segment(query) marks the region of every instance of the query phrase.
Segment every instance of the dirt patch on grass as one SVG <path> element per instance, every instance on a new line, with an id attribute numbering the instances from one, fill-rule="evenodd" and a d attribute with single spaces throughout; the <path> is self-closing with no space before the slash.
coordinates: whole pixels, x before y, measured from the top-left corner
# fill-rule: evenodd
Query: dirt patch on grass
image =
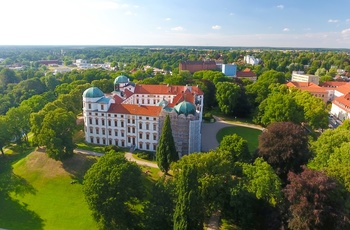
<path id="1" fill-rule="evenodd" d="M 70 175 L 77 179 L 82 179 L 85 173 L 91 166 L 95 161 L 96 163 L 96 158 L 79 154 L 75 154 L 70 158 L 66 159 L 62 161 L 58 161 L 50 158 L 43 152 L 35 151 L 28 155 L 26 158 L 25 164 L 22 166 L 26 173 L 30 173 L 39 172 L 43 177 L 50 178 L 57 177 L 65 175 Z"/>

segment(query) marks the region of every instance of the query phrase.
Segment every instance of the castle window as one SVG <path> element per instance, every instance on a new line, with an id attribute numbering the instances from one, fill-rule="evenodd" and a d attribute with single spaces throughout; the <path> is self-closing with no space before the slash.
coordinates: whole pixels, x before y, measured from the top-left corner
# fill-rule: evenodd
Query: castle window
<path id="1" fill-rule="evenodd" d="M 149 130 L 149 124 L 146 124 L 146 130 Z"/>
<path id="2" fill-rule="evenodd" d="M 146 143 L 146 148 L 148 151 L 150 146 L 149 143 Z"/>
<path id="3" fill-rule="evenodd" d="M 109 145 L 112 145 L 112 139 L 109 139 Z"/>
<path id="4" fill-rule="evenodd" d="M 156 131 L 156 126 L 157 128 L 156 124 L 153 124 L 153 130 Z"/>
<path id="5" fill-rule="evenodd" d="M 124 127 L 124 123 L 125 122 L 121 121 L 121 127 Z"/>
<path id="6" fill-rule="evenodd" d="M 130 134 L 130 127 L 127 128 L 127 129 Z"/>
<path id="7" fill-rule="evenodd" d="M 101 110 L 104 110 L 104 106 L 105 105 L 101 104 Z"/>
<path id="8" fill-rule="evenodd" d="M 91 104 L 89 102 L 88 107 L 90 110 L 91 108 Z"/>
<path id="9" fill-rule="evenodd" d="M 92 124 L 92 118 L 89 118 L 89 124 Z"/>
<path id="10" fill-rule="evenodd" d="M 156 140 L 157 139 L 157 135 L 155 133 L 153 136 L 153 140 Z"/>
<path id="11" fill-rule="evenodd" d="M 102 129 L 102 135 L 105 135 L 105 129 Z"/>
<path id="12" fill-rule="evenodd" d="M 118 130 L 115 130 L 115 136 L 118 136 Z"/>
<path id="13" fill-rule="evenodd" d="M 108 126 L 111 126 L 111 120 L 108 120 Z"/>
<path id="14" fill-rule="evenodd" d="M 93 128 L 90 127 L 90 133 L 93 133 Z"/>
<path id="15" fill-rule="evenodd" d="M 156 144 L 153 144 L 153 150 L 156 150 Z"/>
<path id="16" fill-rule="evenodd" d="M 118 145 L 118 141 L 119 140 L 115 139 L 115 145 Z"/>
<path id="17" fill-rule="evenodd" d="M 108 131 L 108 135 L 112 135 L 112 130 L 110 128 Z"/>
<path id="18" fill-rule="evenodd" d="M 142 139 L 143 138 L 142 135 L 143 137 L 142 133 L 139 133 L 139 138 Z"/>
<path id="19" fill-rule="evenodd" d="M 100 140 L 97 136 L 96 141 L 97 142 L 95 143 L 100 144 Z"/>
<path id="20" fill-rule="evenodd" d="M 147 132 L 146 137 L 146 139 L 149 140 L 149 134 Z"/>
<path id="21" fill-rule="evenodd" d="M 94 138 L 92 137 L 90 137 L 90 143 L 94 143 Z"/>
<path id="22" fill-rule="evenodd" d="M 105 145 L 106 143 L 106 139 L 102 139 L 103 144 Z"/>
<path id="23" fill-rule="evenodd" d="M 99 128 L 96 128 L 96 134 L 99 134 Z"/>
<path id="24" fill-rule="evenodd" d="M 121 132 L 121 137 L 124 137 L 124 132 Z"/>
<path id="25" fill-rule="evenodd" d="M 132 128 L 132 133 L 135 133 L 135 127 Z"/>
<path id="26" fill-rule="evenodd" d="M 114 120 L 114 126 L 117 127 L 117 120 Z"/>
<path id="27" fill-rule="evenodd" d="M 105 125 L 105 120 L 104 119 L 100 120 L 102 121 L 102 125 Z"/>
<path id="28" fill-rule="evenodd" d="M 98 118 L 95 119 L 95 124 L 98 125 L 99 121 L 98 123 Z"/>
<path id="29" fill-rule="evenodd" d="M 142 122 L 140 122 L 139 125 L 139 129 L 142 129 Z"/>
<path id="30" fill-rule="evenodd" d="M 139 143 L 139 148 L 142 149 L 143 148 L 143 144 L 141 143 Z"/>

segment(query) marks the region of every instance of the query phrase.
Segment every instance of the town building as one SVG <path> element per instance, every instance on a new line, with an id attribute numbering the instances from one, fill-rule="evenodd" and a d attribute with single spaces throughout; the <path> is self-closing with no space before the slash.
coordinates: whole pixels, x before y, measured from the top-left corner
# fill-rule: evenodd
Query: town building
<path id="1" fill-rule="evenodd" d="M 350 92 L 342 96 L 335 98 L 332 102 L 331 112 L 329 112 L 338 118 L 338 119 L 342 121 L 346 119 L 350 119 Z"/>
<path id="2" fill-rule="evenodd" d="M 257 75 L 252 71 L 250 70 L 252 69 L 247 68 L 242 71 L 237 71 L 236 76 L 237 78 L 241 79 L 243 78 L 248 79 L 254 82 L 257 80 Z"/>
<path id="3" fill-rule="evenodd" d="M 350 88 L 350 84 L 346 82 L 338 81 L 327 81 L 329 82 L 325 82 L 320 85 L 322 87 L 328 92 L 328 99 L 329 101 L 333 101 L 335 97 L 343 96 L 347 92 L 347 88 Z M 344 86 L 346 87 L 343 87 Z"/>
<path id="4" fill-rule="evenodd" d="M 83 113 L 84 119 L 85 141 L 89 143 L 104 145 L 113 145 L 155 152 L 162 130 L 162 128 L 166 115 L 170 116 L 172 131 L 176 147 L 180 157 L 187 154 L 201 151 L 201 128 L 204 94 L 197 86 L 148 85 L 134 84 L 125 76 L 121 75 L 114 80 L 114 91 L 109 94 L 104 94 L 98 87 L 91 87 L 84 91 L 83 96 Z"/>
<path id="5" fill-rule="evenodd" d="M 248 64 L 254 65 L 258 65 L 261 61 L 260 59 L 254 57 L 254 56 L 253 56 L 248 55 L 244 56 L 244 62 Z"/>
<path id="6" fill-rule="evenodd" d="M 290 88 L 296 88 L 301 90 L 302 91 L 307 91 L 309 92 L 316 97 L 320 98 L 325 103 L 327 103 L 328 99 L 328 92 L 324 88 L 317 85 L 311 82 L 288 82 L 286 85 Z"/>
<path id="7" fill-rule="evenodd" d="M 317 85 L 319 85 L 319 76 L 306 74 L 305 75 L 303 71 L 293 71 L 291 81 L 294 82 L 309 82 L 313 83 Z"/>
<path id="8" fill-rule="evenodd" d="M 179 64 L 179 70 L 181 71 L 186 70 L 192 73 L 203 70 L 216 70 L 217 68 L 216 62 L 214 61 L 181 61 Z"/>
<path id="9" fill-rule="evenodd" d="M 237 65 L 233 63 L 234 64 L 223 64 L 221 65 L 222 73 L 226 75 L 227 76 L 231 77 L 235 77 L 236 75 L 237 69 Z"/>

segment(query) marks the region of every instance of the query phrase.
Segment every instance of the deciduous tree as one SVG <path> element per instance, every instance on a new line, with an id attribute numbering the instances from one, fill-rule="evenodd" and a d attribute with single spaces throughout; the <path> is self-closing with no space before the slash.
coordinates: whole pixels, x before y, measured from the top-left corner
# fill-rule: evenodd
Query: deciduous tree
<path id="1" fill-rule="evenodd" d="M 269 125 L 263 133 L 259 136 L 259 140 L 258 155 L 264 158 L 272 167 L 275 171 L 277 175 L 281 178 L 283 182 L 286 182 L 288 171 L 296 172 L 300 172 L 301 170 L 300 166 L 306 164 L 310 157 L 310 153 L 308 147 L 308 138 L 307 133 L 304 128 L 299 125 L 295 124 L 291 122 L 276 122 Z"/>
<path id="2" fill-rule="evenodd" d="M 93 165 L 85 174 L 83 191 L 90 209 L 92 210 L 93 216 L 98 223 L 102 225 L 103 229 L 135 229 L 139 220 L 135 216 L 135 211 L 132 206 L 142 197 L 141 171 L 136 164 L 128 161 L 124 158 L 123 154 L 111 151 L 100 158 L 98 162 Z"/>
<path id="3" fill-rule="evenodd" d="M 329 177 L 322 172 L 309 169 L 304 166 L 304 170 L 301 174 L 296 174 L 291 171 L 288 175 L 288 179 L 290 182 L 283 191 L 289 203 L 289 210 L 288 227 L 291 229 L 350 229 L 349 217 L 346 213 L 345 208 L 345 201 L 339 185 L 335 180 Z"/>
<path id="4" fill-rule="evenodd" d="M 226 83 L 220 82 L 216 84 L 216 99 L 218 103 L 218 105 L 221 111 L 226 114 L 232 114 L 238 102 L 238 98 L 240 97 L 241 89 L 237 84 L 233 83 L 225 82 Z"/>

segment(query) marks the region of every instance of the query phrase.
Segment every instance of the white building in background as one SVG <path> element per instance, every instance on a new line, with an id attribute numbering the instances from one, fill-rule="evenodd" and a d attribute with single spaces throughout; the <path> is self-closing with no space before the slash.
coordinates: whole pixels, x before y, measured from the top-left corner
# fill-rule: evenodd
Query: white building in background
<path id="1" fill-rule="evenodd" d="M 83 96 L 83 113 L 84 119 L 85 141 L 89 143 L 104 145 L 114 145 L 149 151 L 155 151 L 160 137 L 164 120 L 167 114 L 170 117 L 172 130 L 176 148 L 180 156 L 195 152 L 201 152 L 201 128 L 204 94 L 198 87 L 192 86 L 150 85 L 140 85 L 131 83 L 126 76 L 121 75 L 115 79 L 114 84 L 115 89 L 111 94 L 105 95 L 98 87 L 92 87 L 84 91 Z"/>
<path id="2" fill-rule="evenodd" d="M 261 61 L 261 59 L 256 58 L 253 56 L 248 55 L 244 56 L 244 62 L 248 64 L 254 65 L 258 65 Z"/>
<path id="3" fill-rule="evenodd" d="M 293 71 L 291 81 L 294 82 L 308 82 L 315 83 L 313 84 L 319 85 L 319 76 L 306 74 L 305 75 L 303 71 Z"/>

